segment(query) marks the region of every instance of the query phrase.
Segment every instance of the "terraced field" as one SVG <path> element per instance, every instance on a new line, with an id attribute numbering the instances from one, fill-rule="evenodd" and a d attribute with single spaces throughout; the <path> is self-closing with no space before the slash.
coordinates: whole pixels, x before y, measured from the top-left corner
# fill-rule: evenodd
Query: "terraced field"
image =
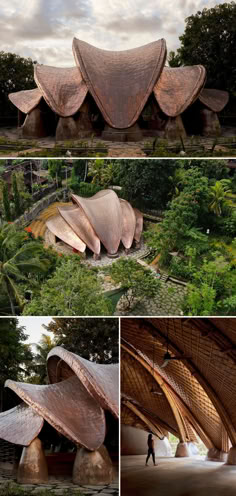
<path id="1" fill-rule="evenodd" d="M 48 209 L 43 210 L 39 216 L 34 220 L 33 220 L 29 226 L 31 228 L 32 232 L 36 238 L 40 236 L 44 238 L 45 237 L 46 225 L 46 221 L 50 218 L 58 214 L 57 207 L 67 205 L 70 203 L 60 202 L 56 202 L 52 204 L 47 208 Z"/>

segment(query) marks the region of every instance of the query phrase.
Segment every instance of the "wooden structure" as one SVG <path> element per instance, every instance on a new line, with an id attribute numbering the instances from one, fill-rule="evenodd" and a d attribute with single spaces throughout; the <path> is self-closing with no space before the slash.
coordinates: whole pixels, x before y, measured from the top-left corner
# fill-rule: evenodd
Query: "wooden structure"
<path id="1" fill-rule="evenodd" d="M 122 399 L 121 422 L 136 427 L 152 432 L 161 438 L 169 432 L 180 438 L 176 456 L 189 456 L 189 443 L 194 443 L 199 436 L 208 449 L 208 460 L 225 461 L 229 464 L 236 465 L 236 320 L 231 318 L 175 318 L 133 319 L 122 319 L 121 334 L 121 385 Z M 168 337 L 168 349 L 172 358 L 164 368 L 163 365 Z"/>
<path id="2" fill-rule="evenodd" d="M 111 483 L 113 476 L 113 467 L 110 457 L 104 444 L 111 419 L 118 419 L 119 409 L 119 403 L 118 392 L 119 388 L 118 373 L 118 365 L 103 365 L 94 363 L 84 359 L 60 347 L 54 347 L 49 354 L 47 362 L 49 385 L 37 385 L 6 380 L 5 386 L 15 392 L 22 401 L 17 407 L 0 414 L 0 438 L 16 445 L 24 446 L 18 469 L 17 481 L 21 483 L 43 483 L 48 481 L 48 467 L 42 443 L 39 437 L 45 422 L 77 446 L 77 454 L 73 460 L 73 479 L 75 483 L 84 483 L 86 473 L 87 484 Z M 87 467 L 89 459 L 89 470 L 80 468 Z"/>
<path id="3" fill-rule="evenodd" d="M 19 110 L 19 123 L 23 136 L 37 138 L 54 134 L 57 140 L 76 139 L 97 135 L 104 139 L 114 141 L 139 141 L 146 136 L 158 136 L 175 139 L 180 136 L 185 137 L 191 130 L 190 121 L 197 121 L 196 132 L 205 135 L 219 135 L 220 129 L 217 115 L 228 102 L 228 92 L 204 88 L 207 70 L 201 65 L 172 68 L 165 66 L 167 52 L 165 39 L 161 39 L 137 48 L 123 51 L 111 51 L 99 49 L 74 37 L 72 48 L 76 66 L 69 68 L 59 68 L 36 64 L 34 73 L 36 88 L 32 90 L 16 92 L 9 95 L 10 100 Z M 190 108 L 192 113 L 184 115 Z"/>
<path id="4" fill-rule="evenodd" d="M 101 243 L 106 249 L 109 257 L 116 257 L 121 241 L 127 254 L 128 253 L 134 241 L 139 248 L 143 225 L 143 217 L 140 211 L 134 208 L 125 200 L 119 199 L 116 193 L 112 190 L 102 190 L 90 198 L 84 198 L 74 194 L 70 195 L 73 203 L 63 206 L 57 208 L 58 214 L 47 220 L 46 225 L 49 231 L 54 235 L 55 239 L 61 240 L 83 255 L 87 246 L 93 253 L 95 259 L 99 259 L 101 251 Z"/>

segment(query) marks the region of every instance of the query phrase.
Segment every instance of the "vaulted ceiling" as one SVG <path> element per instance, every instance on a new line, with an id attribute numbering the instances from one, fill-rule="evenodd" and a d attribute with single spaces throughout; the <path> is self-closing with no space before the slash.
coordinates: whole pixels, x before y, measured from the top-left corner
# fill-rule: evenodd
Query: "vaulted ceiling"
<path id="1" fill-rule="evenodd" d="M 121 421 L 125 424 L 152 431 L 162 438 L 168 431 L 179 437 L 181 442 L 195 441 L 197 434 L 208 448 L 216 448 L 221 451 L 228 452 L 231 445 L 236 445 L 236 319 L 230 318 L 166 318 L 146 319 L 124 318 L 121 325 L 121 388 L 122 398 Z M 169 351 L 172 357 L 182 357 L 181 360 L 172 360 L 163 368 L 164 357 L 167 347 L 167 336 Z"/>

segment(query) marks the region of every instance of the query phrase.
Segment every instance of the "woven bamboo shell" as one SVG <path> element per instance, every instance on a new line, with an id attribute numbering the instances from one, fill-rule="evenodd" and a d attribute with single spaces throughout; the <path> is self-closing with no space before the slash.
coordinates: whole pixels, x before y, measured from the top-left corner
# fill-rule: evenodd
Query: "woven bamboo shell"
<path id="1" fill-rule="evenodd" d="M 121 369 L 128 367 L 127 362 L 131 357 L 133 361 L 132 381 L 129 377 L 130 371 L 126 373 L 124 392 L 129 394 L 142 405 L 159 415 L 163 412 L 163 405 L 154 409 L 150 407 L 153 400 L 150 391 L 150 380 L 155 380 L 157 389 L 161 388 L 166 397 L 166 401 L 171 406 L 177 425 L 171 424 L 169 415 L 166 418 L 171 427 L 178 431 L 181 440 L 188 441 L 192 436 L 191 431 L 196 432 L 208 447 L 215 447 L 223 451 L 228 452 L 230 446 L 235 444 L 236 440 L 236 326 L 235 319 L 208 319 L 160 318 L 156 319 L 123 319 L 121 333 L 122 341 L 122 364 Z M 167 328 L 169 332 L 169 349 L 173 357 L 183 355 L 190 358 L 184 360 L 171 360 L 166 368 L 160 368 L 166 348 L 166 342 Z M 143 369 L 142 379 L 144 383 L 140 382 L 141 372 L 136 371 L 137 367 Z M 142 390 L 146 389 L 146 397 L 142 399 Z M 154 354 L 154 370 L 153 367 L 153 352 Z"/>
<path id="2" fill-rule="evenodd" d="M 72 116 L 79 110 L 83 103 L 88 91 L 87 87 L 84 81 L 83 81 L 79 67 L 65 68 L 52 67 L 39 64 L 35 66 L 35 71 L 34 75 L 36 83 L 49 107 L 57 114 L 62 117 L 67 117 Z"/>
<path id="3" fill-rule="evenodd" d="M 22 112 L 26 114 L 30 113 L 40 102 L 42 98 L 42 94 L 40 90 L 41 89 L 36 88 L 32 90 L 25 90 L 13 93 L 11 93 L 8 95 L 11 102 Z"/>
<path id="4" fill-rule="evenodd" d="M 161 109 L 165 114 L 171 117 L 175 117 L 179 115 L 197 99 L 204 85 L 206 77 L 206 71 L 204 67 L 200 65 L 196 65 L 194 66 L 188 66 L 175 68 L 165 67 L 164 68 L 159 79 L 154 88 L 154 94 Z"/>
<path id="5" fill-rule="evenodd" d="M 43 417 L 39 415 L 25 403 L 21 403 L 21 404 L 7 411 L 0 414 L 0 438 L 12 443 L 27 446 L 35 439 L 43 427 L 44 421 Z"/>
<path id="6" fill-rule="evenodd" d="M 166 45 L 165 40 L 159 40 L 138 48 L 122 51 L 114 51 L 102 50 L 78 39 L 74 38 L 73 43 L 73 51 L 75 59 L 82 72 L 82 76 L 88 87 L 104 118 L 109 125 L 118 129 L 127 128 L 133 125 L 137 120 L 160 75 L 166 59 Z"/>
<path id="7" fill-rule="evenodd" d="M 219 112 L 223 110 L 223 109 L 227 104 L 229 100 L 229 93 L 225 91 L 213 89 L 206 89 L 204 88 L 201 92 L 199 96 L 199 100 L 206 106 L 211 110 L 215 112 Z"/>

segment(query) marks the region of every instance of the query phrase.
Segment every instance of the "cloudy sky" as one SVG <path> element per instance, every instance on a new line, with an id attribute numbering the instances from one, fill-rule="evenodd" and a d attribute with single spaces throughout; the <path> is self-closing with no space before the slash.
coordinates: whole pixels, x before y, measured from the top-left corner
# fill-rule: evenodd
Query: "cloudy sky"
<path id="1" fill-rule="evenodd" d="M 27 340 L 24 343 L 34 344 L 39 342 L 42 336 L 42 334 L 46 334 L 52 337 L 53 338 L 54 337 L 53 333 L 48 332 L 43 328 L 43 324 L 48 325 L 49 323 L 52 319 L 51 317 L 17 317 L 17 319 L 20 325 L 25 327 L 25 333 L 29 336 Z"/>
<path id="2" fill-rule="evenodd" d="M 121 50 L 136 47 L 163 37 L 167 40 L 168 51 L 178 48 L 179 43 L 178 38 L 184 31 L 184 18 L 206 7 L 210 8 L 225 1 L 213 0 L 76 0 L 0 0 L 0 51 L 13 52 L 25 57 L 30 57 L 40 63 L 51 65 L 68 67 L 74 65 L 71 47 L 72 40 L 74 36 L 102 48 L 112 50 Z"/>

